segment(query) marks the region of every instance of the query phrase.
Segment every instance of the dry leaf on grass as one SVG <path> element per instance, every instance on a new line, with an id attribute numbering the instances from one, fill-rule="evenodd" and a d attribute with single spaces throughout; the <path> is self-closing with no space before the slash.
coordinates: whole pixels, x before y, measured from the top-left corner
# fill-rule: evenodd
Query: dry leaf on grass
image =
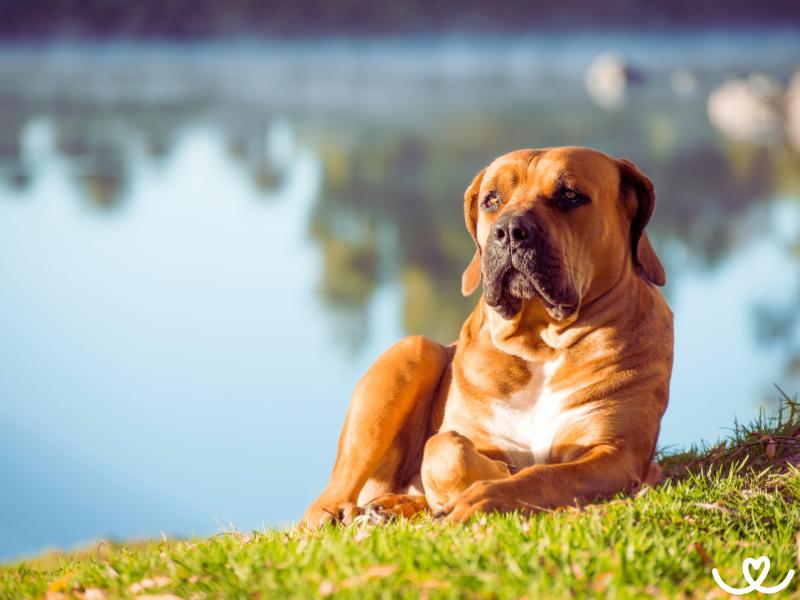
<path id="1" fill-rule="evenodd" d="M 362 584 L 371 579 L 388 577 L 397 571 L 397 567 L 394 565 L 375 565 L 368 568 L 362 573 L 356 576 L 347 579 L 342 582 L 342 588 L 346 588 Z"/>
<path id="2" fill-rule="evenodd" d="M 441 588 L 446 587 L 450 584 L 445 581 L 434 579 L 428 579 L 430 580 L 425 580 L 419 583 L 418 587 L 424 590 L 438 589 Z"/>
<path id="3" fill-rule="evenodd" d="M 598 575 L 594 577 L 591 583 L 591 589 L 599 591 L 605 591 L 608 587 L 611 582 L 614 578 L 614 572 L 608 571 Z"/>
<path id="4" fill-rule="evenodd" d="M 716 588 L 709 590 L 703 598 L 706 600 L 713 600 L 719 598 L 724 598 L 728 599 L 732 597 L 731 596 L 718 587 L 714 587 Z"/>
<path id="5" fill-rule="evenodd" d="M 766 433 L 760 435 L 758 439 L 761 442 L 767 442 L 765 449 L 765 453 L 768 459 L 773 459 L 776 452 L 776 443 L 771 435 Z"/>
<path id="6" fill-rule="evenodd" d="M 105 600 L 106 598 L 105 592 L 96 588 L 89 588 L 85 589 L 79 588 L 75 588 L 66 593 L 61 591 L 47 591 L 45 595 L 45 600 Z"/>
<path id="7" fill-rule="evenodd" d="M 72 580 L 73 575 L 68 573 L 58 578 L 53 580 L 48 583 L 47 592 L 50 593 L 55 593 L 64 591 L 68 589 Z"/>
<path id="8" fill-rule="evenodd" d="M 689 551 L 695 551 L 699 555 L 702 562 L 704 566 L 708 566 L 712 562 L 708 554 L 703 545 L 699 542 L 695 542 L 689 545 Z"/>
<path id="9" fill-rule="evenodd" d="M 149 589 L 163 587 L 171 583 L 171 578 L 164 576 L 157 576 L 152 578 L 146 578 L 130 586 L 130 593 L 136 594 L 142 591 Z"/>
<path id="10" fill-rule="evenodd" d="M 776 445 L 775 441 L 771 439 L 767 445 L 765 451 L 766 455 L 769 459 L 773 459 L 775 455 L 776 451 Z"/>
<path id="11" fill-rule="evenodd" d="M 353 538 L 355 542 L 360 542 L 366 539 L 370 536 L 370 532 L 367 530 L 360 530 L 355 534 L 354 538 Z"/>
<path id="12" fill-rule="evenodd" d="M 731 510 L 718 502 L 712 503 L 697 502 L 693 504 L 699 508 L 727 513 Z"/>

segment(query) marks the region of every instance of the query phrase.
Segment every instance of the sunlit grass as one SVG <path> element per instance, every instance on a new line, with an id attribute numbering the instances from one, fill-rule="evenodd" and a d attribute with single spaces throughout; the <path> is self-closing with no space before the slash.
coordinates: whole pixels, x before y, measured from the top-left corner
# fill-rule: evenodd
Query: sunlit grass
<path id="1" fill-rule="evenodd" d="M 736 425 L 726 444 L 663 458 L 668 478 L 660 485 L 631 497 L 529 517 L 488 515 L 465 525 L 451 525 L 425 517 L 375 526 L 331 527 L 318 532 L 296 529 L 247 533 L 231 532 L 205 539 L 177 541 L 163 540 L 140 545 L 105 544 L 80 554 L 55 554 L 0 569 L 0 597 L 100 598 L 133 597 L 143 594 L 172 594 L 180 598 L 373 597 L 454 597 L 547 598 L 596 597 L 616 598 L 664 596 L 725 597 L 710 575 L 714 565 L 731 585 L 744 586 L 740 565 L 746 557 L 768 556 L 773 564 L 764 585 L 775 585 L 790 568 L 797 568 L 797 535 L 800 528 L 800 476 L 795 440 L 799 440 L 797 402 L 784 396 L 780 415 L 763 416 L 748 426 Z M 800 597 L 796 580 L 780 597 Z"/>

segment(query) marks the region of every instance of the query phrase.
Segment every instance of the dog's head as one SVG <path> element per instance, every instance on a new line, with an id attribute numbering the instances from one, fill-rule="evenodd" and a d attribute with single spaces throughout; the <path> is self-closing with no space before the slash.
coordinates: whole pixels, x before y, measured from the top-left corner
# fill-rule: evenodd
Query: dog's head
<path id="1" fill-rule="evenodd" d="M 462 293 L 470 295 L 483 278 L 485 301 L 504 318 L 509 319 L 518 313 L 526 301 L 538 298 L 552 319 L 562 321 L 575 314 L 583 303 L 609 289 L 629 267 L 652 284 L 662 286 L 665 282 L 665 272 L 645 233 L 645 228 L 654 210 L 655 198 L 652 182 L 630 161 L 611 157 L 589 148 L 565 147 L 536 150 L 520 150 L 501 156 L 476 175 L 466 192 L 464 208 L 467 227 L 477 246 L 476 253 L 462 278 Z"/>

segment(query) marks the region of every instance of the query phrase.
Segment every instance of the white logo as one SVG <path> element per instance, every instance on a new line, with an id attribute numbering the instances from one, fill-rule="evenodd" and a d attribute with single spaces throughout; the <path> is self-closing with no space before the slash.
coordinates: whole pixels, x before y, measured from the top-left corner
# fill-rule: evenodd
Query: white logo
<path id="1" fill-rule="evenodd" d="M 769 573 L 770 567 L 770 559 L 766 556 L 762 556 L 756 559 L 750 558 L 745 559 L 742 566 L 742 572 L 745 579 L 750 585 L 743 588 L 735 588 L 730 586 L 723 581 L 720 576 L 717 568 L 712 568 L 712 573 L 713 577 L 720 588 L 729 593 L 735 595 L 743 595 L 751 592 L 755 590 L 765 594 L 774 594 L 781 591 L 786 588 L 792 579 L 795 573 L 794 569 L 790 569 L 781 583 L 771 587 L 761 585 Z M 756 580 L 754 580 L 750 570 L 754 567 L 761 570 Z"/>

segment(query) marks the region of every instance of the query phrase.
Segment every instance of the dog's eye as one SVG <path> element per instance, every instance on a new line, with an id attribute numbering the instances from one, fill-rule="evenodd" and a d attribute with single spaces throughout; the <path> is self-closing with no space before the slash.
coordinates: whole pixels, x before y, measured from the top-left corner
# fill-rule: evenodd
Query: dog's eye
<path id="1" fill-rule="evenodd" d="M 484 198 L 481 202 L 481 208 L 486 212 L 492 212 L 496 211 L 499 206 L 501 201 L 499 196 L 496 191 L 490 191 Z"/>
<path id="2" fill-rule="evenodd" d="M 567 188 L 561 191 L 557 198 L 557 201 L 560 207 L 565 208 L 571 208 L 582 204 L 588 201 L 588 197 L 575 190 Z"/>

